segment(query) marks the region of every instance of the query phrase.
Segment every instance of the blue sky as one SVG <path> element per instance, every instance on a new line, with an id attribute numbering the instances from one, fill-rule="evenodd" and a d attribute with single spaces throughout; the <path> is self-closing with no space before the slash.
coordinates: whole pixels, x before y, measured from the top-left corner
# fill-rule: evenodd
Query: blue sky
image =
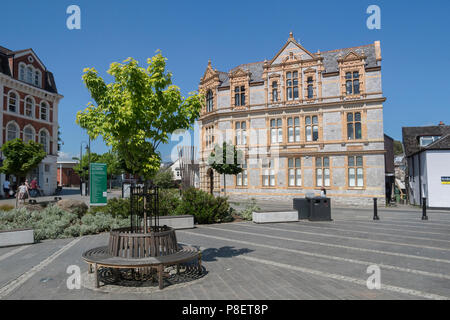
<path id="1" fill-rule="evenodd" d="M 402 126 L 437 125 L 441 120 L 450 125 L 450 26 L 449 22 L 450 4 L 449 0 L 405 1 L 349 0 L 345 1 L 323 0 L 319 2 L 309 1 L 206 1 L 157 1 L 43 0 L 3 1 L 0 23 L 0 45 L 15 51 L 32 47 L 49 70 L 54 73 L 58 89 L 64 97 L 60 104 L 59 118 L 64 144 L 62 150 L 66 156 L 78 156 L 81 140 L 87 140 L 87 134 L 75 124 L 76 111 L 84 108 L 91 99 L 81 80 L 83 67 L 95 67 L 104 77 L 111 62 L 123 60 L 131 56 L 143 63 L 159 49 L 168 58 L 167 67 L 174 75 L 174 83 L 179 86 L 184 94 L 197 89 L 209 58 L 218 70 L 226 71 L 240 64 L 271 59 L 285 43 L 291 30 L 304 47 L 313 52 L 330 50 L 368 44 L 376 40 L 381 40 L 383 90 L 387 100 L 384 106 L 384 125 L 385 133 L 400 141 Z M 66 26 L 66 9 L 71 3 L 81 7 L 81 30 L 68 30 Z M 376 3 L 381 9 L 381 30 L 370 30 L 366 27 L 367 7 Z M 103 153 L 108 149 L 100 139 L 92 143 L 92 152 Z M 172 144 L 160 148 L 164 160 L 168 160 Z"/>

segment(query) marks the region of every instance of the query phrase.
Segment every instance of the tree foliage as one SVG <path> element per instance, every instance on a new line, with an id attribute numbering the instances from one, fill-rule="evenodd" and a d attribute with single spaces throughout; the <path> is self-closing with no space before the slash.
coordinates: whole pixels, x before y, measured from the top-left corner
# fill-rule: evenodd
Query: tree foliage
<path id="1" fill-rule="evenodd" d="M 1 148 L 4 158 L 0 171 L 5 174 L 13 174 L 20 179 L 24 178 L 28 173 L 39 165 L 39 164 L 47 155 L 41 144 L 31 140 L 25 143 L 20 139 L 16 138 L 5 143 Z"/>
<path id="2" fill-rule="evenodd" d="M 155 175 L 152 180 L 154 184 L 161 188 L 165 189 L 172 188 L 175 186 L 173 171 L 169 168 L 161 168 Z"/>
<path id="3" fill-rule="evenodd" d="M 403 153 L 403 146 L 401 142 L 399 141 L 394 140 L 394 155 L 402 155 Z"/>
<path id="4" fill-rule="evenodd" d="M 234 145 L 223 142 L 222 147 L 215 145 L 214 152 L 213 150 L 208 158 L 208 164 L 216 171 L 220 174 L 224 174 L 224 188 L 226 193 L 226 184 L 225 175 L 228 174 L 236 175 L 243 171 L 241 165 L 243 161 L 243 156 L 242 151 L 237 149 Z"/>
<path id="5" fill-rule="evenodd" d="M 89 153 L 85 153 L 82 158 L 82 159 L 78 164 L 73 167 L 73 169 L 80 177 L 83 181 L 87 181 L 89 176 Z M 99 159 L 100 161 L 101 156 L 96 153 L 90 153 L 90 163 L 95 163 L 100 162 Z M 80 159 L 76 158 L 74 158 L 78 160 Z"/>
<path id="6" fill-rule="evenodd" d="M 160 52 L 153 57 L 147 60 L 147 68 L 139 67 L 136 60 L 129 58 L 122 63 L 111 63 L 108 73 L 114 78 L 114 82 L 107 85 L 94 68 L 88 68 L 84 70 L 83 80 L 96 104 L 90 102 L 85 110 L 78 112 L 76 123 L 86 130 L 92 139 L 102 136 L 107 145 L 111 146 L 113 151 L 118 152 L 125 168 L 131 173 L 142 175 L 147 179 L 151 178 L 160 166 L 161 158 L 157 149 L 160 143 L 168 143 L 169 135 L 177 129 L 189 129 L 198 117 L 201 109 L 203 99 L 201 95 L 191 92 L 187 98 L 182 96 L 179 88 L 172 84 L 172 73 L 166 71 L 166 60 Z"/>

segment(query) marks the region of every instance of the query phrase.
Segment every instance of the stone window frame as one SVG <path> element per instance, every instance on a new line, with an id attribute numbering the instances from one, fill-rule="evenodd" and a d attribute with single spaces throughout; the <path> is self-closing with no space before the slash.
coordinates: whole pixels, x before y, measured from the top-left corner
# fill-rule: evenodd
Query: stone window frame
<path id="1" fill-rule="evenodd" d="M 342 59 L 338 59 L 339 67 L 340 78 L 341 94 L 341 98 L 345 99 L 346 98 L 360 98 L 366 96 L 365 89 L 365 70 L 364 61 L 366 57 L 363 55 L 361 56 L 351 51 L 346 57 Z M 346 85 L 346 72 L 351 72 L 353 76 L 353 72 L 359 72 L 359 93 L 350 95 L 347 94 Z"/>
<path id="2" fill-rule="evenodd" d="M 344 121 L 345 119 L 345 126 L 346 140 L 349 141 L 354 141 L 363 140 L 363 131 L 364 133 L 363 126 L 363 112 L 358 110 L 354 111 L 346 111 Z M 359 122 L 360 128 L 360 137 L 356 139 L 356 124 L 358 124 Z M 353 138 L 349 138 L 349 124 L 352 124 L 352 130 Z M 359 114 L 360 119 L 358 122 L 356 119 L 356 114 Z M 352 119 L 350 122 L 348 118 L 351 113 L 352 117 Z"/>
<path id="3" fill-rule="evenodd" d="M 235 175 L 235 188 L 248 188 L 248 162 L 245 156 L 242 158 L 243 162 L 241 165 L 241 166 L 243 170 L 239 174 Z M 240 176 L 242 180 L 241 185 L 238 184 L 239 178 Z M 244 182 L 244 176 L 247 181 L 247 182 L 245 185 Z"/>
<path id="4" fill-rule="evenodd" d="M 360 87 L 360 75 L 359 70 L 354 70 L 356 71 L 346 71 L 345 74 L 345 89 L 346 87 L 345 95 L 348 96 L 359 96 L 361 92 Z M 351 93 L 348 92 L 348 83 L 351 83 Z M 355 82 L 358 82 L 357 87 L 355 86 Z M 358 92 L 356 92 L 356 87 L 357 89 Z M 357 74 L 357 76 L 354 75 Z"/>
<path id="5" fill-rule="evenodd" d="M 233 123 L 233 139 L 235 143 L 236 146 L 247 146 L 249 142 L 249 121 L 247 120 L 235 120 Z M 243 140 L 244 135 L 245 137 L 245 143 L 237 143 Z M 238 135 L 239 131 L 241 133 L 240 136 L 240 141 L 238 141 Z M 242 129 L 242 124 L 245 124 L 245 129 Z M 239 124 L 240 129 L 237 129 L 237 124 Z M 245 133 L 245 135 L 241 134 Z"/>
<path id="6" fill-rule="evenodd" d="M 304 116 L 304 125 L 305 139 L 305 143 L 316 143 L 320 141 L 321 141 L 321 128 L 320 121 L 321 123 L 321 118 L 319 114 L 309 114 Z M 314 138 L 314 130 L 313 130 L 316 125 L 317 127 L 317 138 L 316 140 L 312 139 Z M 311 140 L 308 140 L 308 136 L 307 132 L 309 126 L 311 129 Z M 314 122 L 314 117 L 318 118 L 317 119 L 317 123 L 315 125 Z M 307 118 L 311 119 L 311 123 L 307 124 Z"/>
<path id="7" fill-rule="evenodd" d="M 277 159 L 273 158 L 265 158 L 260 160 L 262 161 L 261 165 L 260 173 L 261 181 L 261 188 L 277 188 L 277 173 L 275 161 Z M 268 185 L 265 185 L 264 182 L 266 175 L 268 178 Z M 271 178 L 273 176 L 273 186 L 271 183 Z M 266 170 L 268 170 L 268 175 L 265 174 Z M 273 174 L 272 173 L 273 170 Z"/>
<path id="8" fill-rule="evenodd" d="M 310 69 L 305 70 L 304 73 L 304 88 L 305 92 L 304 96 L 304 100 L 308 101 L 312 101 L 317 99 L 317 82 L 316 69 L 308 68 Z M 310 99 L 308 89 L 309 91 L 309 86 L 312 86 L 313 94 L 313 95 Z M 312 78 L 312 82 L 310 84 L 308 81 L 309 78 Z"/>
<path id="9" fill-rule="evenodd" d="M 5 127 L 5 142 L 7 142 L 13 140 L 17 138 L 20 138 L 20 134 L 21 132 L 19 124 L 16 121 L 12 120 L 8 122 Z M 15 131 L 15 137 L 11 139 L 7 139 L 9 138 L 9 131 L 8 127 L 11 125 L 13 125 L 14 126 L 16 130 Z"/>
<path id="10" fill-rule="evenodd" d="M 7 111 L 12 113 L 16 113 L 19 114 L 20 112 L 20 95 L 14 90 L 10 90 L 8 91 L 7 100 Z M 15 111 L 11 111 L 10 109 L 11 103 L 10 98 L 11 100 L 11 94 L 15 95 Z"/>
<path id="11" fill-rule="evenodd" d="M 24 111 L 23 115 L 28 118 L 35 118 L 35 113 L 36 101 L 34 97 L 30 95 L 27 95 L 24 99 L 24 107 L 23 111 Z M 30 99 L 32 103 L 31 108 L 31 115 L 27 115 L 27 109 L 28 99 Z"/>
<path id="12" fill-rule="evenodd" d="M 298 144 L 302 142 L 301 129 L 302 117 L 299 115 L 290 115 L 286 117 L 286 144 Z M 289 141 L 290 136 L 289 133 L 289 129 L 292 128 L 293 134 L 293 141 Z M 296 140 L 297 136 L 295 128 L 298 128 L 298 140 Z M 298 124 L 297 126 L 294 119 L 298 119 Z M 288 124 L 292 118 L 292 125 Z"/>
<path id="13" fill-rule="evenodd" d="M 347 189 L 365 189 L 366 185 L 366 178 L 365 161 L 365 157 L 362 155 L 356 155 L 350 154 L 352 155 L 347 155 L 346 160 L 346 173 Z M 350 185 L 350 169 L 354 169 L 355 171 L 355 185 L 353 186 Z M 357 185 L 358 180 L 357 175 L 357 169 L 362 169 L 362 184 L 361 186 Z M 358 166 L 357 158 L 361 158 L 361 164 L 359 165 Z M 353 158 L 353 164 L 350 163 L 350 158 Z"/>
<path id="14" fill-rule="evenodd" d="M 206 101 L 205 108 L 206 106 L 206 112 L 209 113 L 214 111 L 215 103 L 214 104 L 215 97 L 212 89 L 208 88 L 210 89 L 207 89 L 205 97 Z M 209 94 L 211 94 L 210 98 L 209 95 Z M 212 105 L 209 105 L 210 104 Z"/>
<path id="15" fill-rule="evenodd" d="M 315 188 L 320 188 L 325 187 L 325 188 L 329 187 L 329 189 L 332 185 L 332 164 L 331 157 L 327 155 L 322 155 L 324 156 L 318 156 L 314 157 L 314 171 L 313 175 L 314 183 Z M 318 169 L 322 169 L 322 185 L 318 185 L 317 175 Z M 329 184 L 325 186 L 324 175 L 325 169 L 328 169 L 329 173 Z M 317 166 L 317 159 L 321 158 L 321 166 Z M 325 165 L 324 160 L 326 157 L 328 160 L 328 166 L 323 166 Z"/>
<path id="16" fill-rule="evenodd" d="M 42 100 L 39 106 L 39 119 L 45 121 L 50 121 L 50 104 L 46 101 Z M 42 116 L 44 114 L 43 109 L 47 110 L 46 111 L 45 113 L 47 118 L 43 119 Z"/>
<path id="17" fill-rule="evenodd" d="M 286 166 L 287 170 L 286 171 L 286 175 L 287 187 L 290 188 L 296 188 L 303 187 L 303 173 L 302 158 L 303 157 L 300 156 L 296 157 L 290 157 L 286 158 Z M 294 170 L 294 185 L 290 185 L 290 170 Z M 300 170 L 300 184 L 296 183 L 298 182 L 298 170 Z M 297 166 L 297 160 L 299 160 L 299 166 Z M 290 160 L 292 160 L 292 162 L 293 166 L 291 166 Z"/>
<path id="18" fill-rule="evenodd" d="M 205 150 L 209 150 L 213 148 L 214 146 L 215 141 L 214 136 L 214 125 L 212 124 L 204 127 L 204 148 Z"/>
<path id="19" fill-rule="evenodd" d="M 32 133 L 32 137 L 33 138 L 29 139 L 35 142 L 36 140 L 36 132 L 35 128 L 30 124 L 27 124 L 23 129 L 23 139 L 22 139 L 25 144 L 26 142 L 30 141 L 25 139 L 26 131 L 29 127 L 31 129 Z"/>
<path id="20" fill-rule="evenodd" d="M 272 117 L 268 119 L 268 133 L 269 145 L 281 145 L 285 143 L 284 131 L 285 126 L 284 125 L 283 116 L 279 115 L 281 116 L 273 117 Z M 273 141 L 272 136 L 272 130 L 275 129 L 276 131 L 277 142 L 271 142 Z M 272 121 L 275 121 L 275 125 L 273 128 L 272 125 Z M 281 133 L 281 141 L 279 141 L 280 135 L 280 131 Z M 281 120 L 281 125 L 280 123 Z"/>
<path id="21" fill-rule="evenodd" d="M 291 69 L 285 70 L 284 75 L 284 87 L 285 91 L 284 98 L 284 102 L 287 103 L 299 102 L 301 99 L 301 80 L 299 80 L 301 73 L 297 68 L 295 68 Z M 292 79 L 291 77 L 292 85 L 288 86 L 288 74 L 292 73 L 290 74 L 292 74 Z M 289 99 L 288 89 L 292 89 L 292 99 Z M 294 99 L 294 90 L 295 86 L 297 89 L 297 93 L 298 97 Z M 294 85 L 294 79 L 297 79 L 297 85 Z M 294 73 L 297 73 L 297 78 L 294 78 Z"/>
<path id="22" fill-rule="evenodd" d="M 233 93 L 232 97 L 233 101 L 233 106 L 238 108 L 241 107 L 245 107 L 248 103 L 247 99 L 246 98 L 247 93 L 247 89 L 245 85 L 239 84 L 234 84 L 233 87 Z M 238 100 L 239 104 L 236 104 L 236 97 L 238 97 Z M 242 99 L 244 99 L 244 103 L 242 103 Z"/>

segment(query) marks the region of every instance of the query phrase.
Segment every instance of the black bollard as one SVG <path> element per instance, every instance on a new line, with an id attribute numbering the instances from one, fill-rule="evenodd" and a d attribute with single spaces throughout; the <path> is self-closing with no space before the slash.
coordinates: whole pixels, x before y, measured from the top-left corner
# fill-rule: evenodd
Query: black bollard
<path id="1" fill-rule="evenodd" d="M 426 199 L 428 198 L 424 197 L 422 199 L 422 220 L 428 220 L 428 217 L 426 213 Z"/>
<path id="2" fill-rule="evenodd" d="M 373 198 L 374 202 L 374 213 L 373 220 L 379 220 L 379 218 L 377 212 L 377 198 Z"/>

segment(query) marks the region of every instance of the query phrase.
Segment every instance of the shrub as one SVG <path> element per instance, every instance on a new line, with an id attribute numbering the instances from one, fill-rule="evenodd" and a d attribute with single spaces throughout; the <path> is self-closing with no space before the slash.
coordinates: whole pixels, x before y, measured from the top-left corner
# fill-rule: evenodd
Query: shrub
<path id="1" fill-rule="evenodd" d="M 180 215 L 193 215 L 196 223 L 205 224 L 223 222 L 227 222 L 232 220 L 231 214 L 231 210 L 226 197 L 218 197 L 216 198 L 212 195 L 204 191 L 193 188 L 189 188 L 182 193 L 182 201 L 175 212 Z"/>
<path id="2" fill-rule="evenodd" d="M 181 203 L 181 198 L 179 192 L 179 190 L 173 189 L 161 189 L 159 193 L 159 203 L 160 215 L 163 216 L 172 215 L 176 215 L 177 213 L 177 209 Z"/>
<path id="3" fill-rule="evenodd" d="M 112 198 L 108 200 L 107 205 L 103 206 L 91 207 L 88 212 L 89 214 L 94 215 L 100 213 L 110 214 L 112 217 L 125 218 L 130 217 L 130 200 L 126 198 L 127 199 L 119 198 Z"/>
<path id="4" fill-rule="evenodd" d="M 255 211 L 260 210 L 260 208 L 256 203 L 256 199 L 254 198 L 252 198 L 249 203 L 247 203 L 245 208 L 238 213 L 238 214 L 242 219 L 247 220 L 252 220 L 252 213 Z"/>
<path id="5" fill-rule="evenodd" d="M 7 204 L 4 204 L 0 205 L 0 211 L 10 211 L 14 209 L 15 207 L 12 205 Z"/>

